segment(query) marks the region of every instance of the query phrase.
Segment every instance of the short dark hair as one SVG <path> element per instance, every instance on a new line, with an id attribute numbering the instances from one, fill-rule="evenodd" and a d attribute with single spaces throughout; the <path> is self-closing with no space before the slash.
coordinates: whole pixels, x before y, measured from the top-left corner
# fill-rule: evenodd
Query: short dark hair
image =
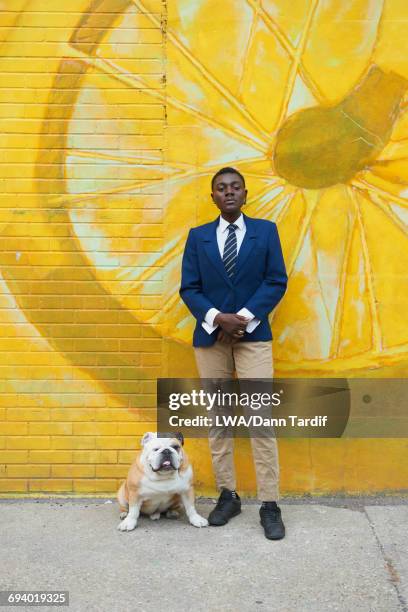
<path id="1" fill-rule="evenodd" d="M 241 179 L 243 183 L 243 184 L 245 188 L 245 180 L 243 176 L 240 172 L 235 169 L 231 167 L 224 167 L 217 171 L 215 175 L 212 177 L 211 184 L 211 188 L 213 191 L 214 182 L 217 177 L 223 174 L 230 173 L 232 173 L 238 175 Z"/>

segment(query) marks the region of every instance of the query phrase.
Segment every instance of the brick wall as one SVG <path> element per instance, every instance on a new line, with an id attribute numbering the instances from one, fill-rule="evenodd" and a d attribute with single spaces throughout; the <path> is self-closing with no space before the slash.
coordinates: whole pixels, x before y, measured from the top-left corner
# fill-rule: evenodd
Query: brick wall
<path id="1" fill-rule="evenodd" d="M 273 316 L 275 374 L 283 376 L 405 377 L 408 363 L 406 313 L 407 292 L 406 171 L 408 57 L 405 2 L 339 1 L 291 3 L 278 0 L 224 0 L 223 4 L 203 0 L 0 0 L 0 495 L 77 494 L 113 493 L 127 470 L 142 434 L 154 428 L 157 376 L 196 376 L 191 344 L 193 320 L 178 297 L 181 257 L 188 228 L 215 218 L 208 188 L 212 174 L 223 165 L 235 165 L 245 174 L 249 193 L 246 214 L 277 222 L 290 279 L 288 292 Z M 363 492 L 407 489 L 406 439 L 280 440 L 282 487 L 283 492 Z M 194 464 L 198 491 L 209 494 L 214 485 L 206 439 L 186 442 Z M 249 447 L 239 441 L 238 490 L 250 495 L 257 491 Z M 281 159 L 274 154 L 280 137 Z"/>
<path id="2" fill-rule="evenodd" d="M 164 75 L 163 2 L 149 2 L 147 10 L 135 3 L 118 0 L 96 2 L 39 0 L 31 3 L 9 0 L 0 3 L 1 70 L 0 83 L 0 244 L 2 273 L 0 286 L 0 491 L 10 493 L 85 493 L 114 491 L 128 468 L 141 434 L 151 425 L 155 403 L 155 380 L 162 368 L 162 341 L 158 332 L 163 290 L 159 264 L 152 278 L 152 260 L 159 258 L 163 247 L 163 191 Z M 121 265 L 127 266 L 128 279 L 122 281 L 114 271 Z"/>

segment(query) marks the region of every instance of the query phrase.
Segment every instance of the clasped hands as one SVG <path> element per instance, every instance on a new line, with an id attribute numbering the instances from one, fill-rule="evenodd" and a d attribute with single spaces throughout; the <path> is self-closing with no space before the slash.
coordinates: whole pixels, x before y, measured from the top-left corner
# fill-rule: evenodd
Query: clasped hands
<path id="1" fill-rule="evenodd" d="M 220 329 L 216 340 L 226 344 L 234 344 L 242 338 L 245 332 L 247 324 L 249 323 L 250 319 L 241 315 L 229 313 L 218 313 L 214 319 L 214 324 L 219 325 Z"/>

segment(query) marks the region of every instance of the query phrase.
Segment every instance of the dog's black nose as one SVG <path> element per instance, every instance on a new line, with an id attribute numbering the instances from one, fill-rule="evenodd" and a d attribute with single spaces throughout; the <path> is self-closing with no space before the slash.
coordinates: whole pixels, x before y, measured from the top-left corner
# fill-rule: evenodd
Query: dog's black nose
<path id="1" fill-rule="evenodd" d="M 170 449 L 166 449 L 168 448 L 164 449 L 162 452 L 162 455 L 170 456 L 171 454 L 171 453 Z"/>

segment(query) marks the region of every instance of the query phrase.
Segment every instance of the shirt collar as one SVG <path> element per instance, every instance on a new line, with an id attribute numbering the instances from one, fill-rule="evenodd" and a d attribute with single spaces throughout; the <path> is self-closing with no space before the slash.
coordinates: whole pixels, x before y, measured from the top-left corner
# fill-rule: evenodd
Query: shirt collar
<path id="1" fill-rule="evenodd" d="M 245 224 L 243 215 L 241 212 L 241 214 L 235 222 L 234 220 L 234 225 L 236 225 L 238 229 L 242 230 L 245 228 Z M 222 216 L 220 216 L 219 227 L 221 232 L 224 232 L 230 224 L 229 222 L 225 220 Z"/>

